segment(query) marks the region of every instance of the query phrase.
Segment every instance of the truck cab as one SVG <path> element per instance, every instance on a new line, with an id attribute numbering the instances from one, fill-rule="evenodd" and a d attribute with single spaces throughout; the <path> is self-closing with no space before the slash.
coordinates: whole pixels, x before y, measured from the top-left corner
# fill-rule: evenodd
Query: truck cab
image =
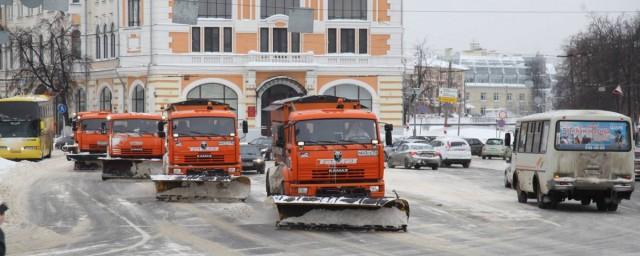
<path id="1" fill-rule="evenodd" d="M 108 116 L 108 131 L 109 138 L 108 155 L 112 158 L 162 158 L 164 151 L 163 138 L 159 137 L 157 133 L 157 128 L 162 119 L 161 114 L 129 113 L 123 113 L 119 114 L 112 114 Z"/>

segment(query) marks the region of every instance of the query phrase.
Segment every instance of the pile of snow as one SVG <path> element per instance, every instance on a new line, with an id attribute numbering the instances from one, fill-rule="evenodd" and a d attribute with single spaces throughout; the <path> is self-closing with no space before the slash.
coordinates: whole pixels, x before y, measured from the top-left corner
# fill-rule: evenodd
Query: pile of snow
<path id="1" fill-rule="evenodd" d="M 399 227 L 407 224 L 408 221 L 406 213 L 396 208 L 381 208 L 377 210 L 363 210 L 353 209 L 337 210 L 315 209 L 310 211 L 299 217 L 292 217 L 281 220 L 281 224 L 310 224 L 338 225 L 361 226 L 390 226 Z"/>
<path id="2" fill-rule="evenodd" d="M 16 162 L 2 158 L 0 158 L 0 175 L 8 171 L 17 164 Z"/>

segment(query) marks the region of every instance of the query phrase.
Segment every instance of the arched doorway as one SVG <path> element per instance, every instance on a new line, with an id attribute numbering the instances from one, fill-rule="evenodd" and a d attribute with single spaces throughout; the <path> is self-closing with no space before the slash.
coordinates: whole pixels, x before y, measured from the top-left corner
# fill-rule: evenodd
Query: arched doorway
<path id="1" fill-rule="evenodd" d="M 262 110 L 275 101 L 292 97 L 307 95 L 306 92 L 302 86 L 294 80 L 287 78 L 275 78 L 264 83 L 258 90 L 258 104 L 260 107 L 260 114 L 261 136 L 271 136 L 271 128 L 270 130 L 271 119 L 270 112 Z"/>

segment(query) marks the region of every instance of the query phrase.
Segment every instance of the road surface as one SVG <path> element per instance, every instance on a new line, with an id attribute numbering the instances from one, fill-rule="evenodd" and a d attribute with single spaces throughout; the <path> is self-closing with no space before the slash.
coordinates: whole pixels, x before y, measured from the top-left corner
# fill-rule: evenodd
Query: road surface
<path id="1" fill-rule="evenodd" d="M 146 181 L 101 181 L 99 172 L 80 172 L 72 170 L 72 164 L 58 151 L 53 158 L 36 163 L 24 163 L 0 176 L 0 199 L 9 202 L 11 208 L 4 226 L 9 253 L 13 255 L 298 255 L 591 255 L 638 255 L 640 251 L 636 241 L 640 234 L 640 195 L 634 194 L 632 200 L 623 202 L 617 212 L 598 212 L 594 205 L 582 206 L 577 202 L 563 203 L 555 210 L 540 210 L 532 201 L 528 204 L 518 204 L 515 192 L 504 187 L 502 176 L 505 165 L 503 161 L 474 159 L 470 169 L 455 166 L 434 171 L 427 169 L 386 169 L 387 190 L 391 194 L 392 188 L 411 203 L 411 214 L 408 232 L 378 232 L 277 230 L 275 226 L 276 214 L 274 209 L 266 200 L 264 175 L 250 174 L 252 181 L 252 193 L 246 203 L 232 202 L 168 203 L 155 201 L 153 183 Z"/>

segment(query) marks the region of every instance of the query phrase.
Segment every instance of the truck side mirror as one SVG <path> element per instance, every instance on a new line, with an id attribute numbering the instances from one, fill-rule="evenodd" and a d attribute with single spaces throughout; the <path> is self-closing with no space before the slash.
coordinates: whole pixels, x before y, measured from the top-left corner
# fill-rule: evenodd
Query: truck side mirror
<path id="1" fill-rule="evenodd" d="M 166 132 L 165 134 L 164 128 L 165 122 L 161 121 L 157 123 L 157 136 L 161 138 L 167 137 L 166 136 Z"/>
<path id="2" fill-rule="evenodd" d="M 284 135 L 285 136 L 284 128 L 283 126 L 279 126 L 278 128 L 277 126 L 277 133 L 276 146 L 279 147 L 284 147 L 285 145 Z"/>
<path id="3" fill-rule="evenodd" d="M 166 133 L 163 131 L 159 131 L 158 130 L 157 135 L 159 138 L 164 138 L 166 137 Z"/>
<path id="4" fill-rule="evenodd" d="M 248 132 L 248 122 L 245 120 L 243 120 L 242 123 L 242 130 L 243 134 L 247 134 Z"/>
<path id="5" fill-rule="evenodd" d="M 72 122 L 71 120 L 72 127 L 72 131 L 75 131 L 73 132 L 77 131 L 78 127 L 77 126 L 77 121 L 73 120 Z"/>
<path id="6" fill-rule="evenodd" d="M 105 122 L 101 123 L 101 132 L 102 134 L 106 134 L 107 132 L 107 124 L 108 123 Z"/>
<path id="7" fill-rule="evenodd" d="M 505 146 L 510 147 L 511 145 L 511 135 L 510 133 L 506 133 L 505 135 L 505 139 L 504 140 Z"/>
<path id="8" fill-rule="evenodd" d="M 384 125 L 385 135 L 385 145 L 390 146 L 392 146 L 393 143 L 392 138 L 393 125 L 391 124 L 386 124 Z"/>

